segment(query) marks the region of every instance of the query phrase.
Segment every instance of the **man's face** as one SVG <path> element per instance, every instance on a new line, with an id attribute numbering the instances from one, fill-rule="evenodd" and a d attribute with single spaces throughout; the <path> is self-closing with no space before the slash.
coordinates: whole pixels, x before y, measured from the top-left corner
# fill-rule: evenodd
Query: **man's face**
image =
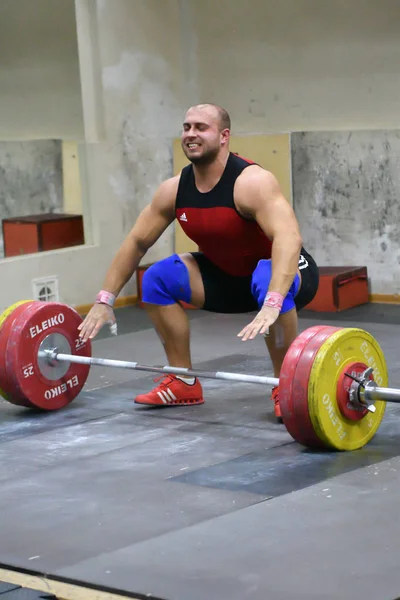
<path id="1" fill-rule="evenodd" d="M 186 115 L 181 138 L 181 142 L 182 148 L 188 160 L 195 164 L 208 164 L 214 161 L 218 154 L 223 144 L 226 143 L 228 130 L 221 131 L 218 113 L 212 109 L 201 109 L 193 108 L 188 111 Z"/>

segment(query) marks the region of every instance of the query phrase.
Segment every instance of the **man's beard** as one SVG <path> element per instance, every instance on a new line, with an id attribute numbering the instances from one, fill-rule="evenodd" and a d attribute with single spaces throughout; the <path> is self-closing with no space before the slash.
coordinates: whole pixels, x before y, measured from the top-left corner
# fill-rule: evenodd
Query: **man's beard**
<path id="1" fill-rule="evenodd" d="M 205 152 L 203 152 L 201 156 L 195 156 L 191 157 L 184 153 L 188 159 L 192 164 L 197 165 L 204 166 L 210 164 L 215 160 L 218 155 L 219 151 L 219 146 L 218 148 L 210 149 Z"/>

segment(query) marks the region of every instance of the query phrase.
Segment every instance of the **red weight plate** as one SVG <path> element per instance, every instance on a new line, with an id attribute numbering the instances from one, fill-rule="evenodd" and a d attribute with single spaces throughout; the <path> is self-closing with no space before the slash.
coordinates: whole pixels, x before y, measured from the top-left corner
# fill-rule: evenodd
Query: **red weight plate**
<path id="1" fill-rule="evenodd" d="M 22 315 L 29 306 L 40 304 L 40 302 L 32 301 L 16 307 L 4 321 L 0 330 L 0 386 L 6 397 L 5 399 L 9 402 L 16 405 L 29 407 L 31 405 L 28 400 L 22 397 L 19 391 L 16 387 L 7 369 L 6 359 L 8 350 L 7 349 L 11 333 L 13 330 L 15 321 L 18 316 Z"/>
<path id="2" fill-rule="evenodd" d="M 319 332 L 326 329 L 327 326 L 314 326 L 309 328 L 298 335 L 291 345 L 286 354 L 282 365 L 279 380 L 279 398 L 283 421 L 294 439 L 300 438 L 301 432 L 294 416 L 294 407 L 293 388 L 294 376 L 299 358 L 304 348 L 310 340 Z"/>
<path id="3" fill-rule="evenodd" d="M 368 414 L 368 410 L 360 405 L 358 406 L 350 403 L 349 392 L 350 387 L 353 382 L 351 378 L 346 375 L 349 373 L 358 379 L 367 368 L 366 364 L 359 362 L 353 362 L 346 365 L 339 377 L 337 385 L 337 391 L 336 398 L 338 406 L 343 415 L 350 420 L 355 421 L 360 420 Z M 373 380 L 372 374 L 369 379 Z"/>
<path id="4" fill-rule="evenodd" d="M 323 331 L 321 331 L 308 342 L 304 349 L 297 365 L 293 383 L 293 391 L 295 403 L 294 408 L 294 417 L 296 421 L 301 429 L 301 439 L 299 442 L 311 448 L 326 448 L 326 443 L 320 439 L 314 427 L 309 414 L 308 403 L 308 389 L 310 374 L 316 355 L 324 342 L 333 334 L 342 328 L 337 327 L 328 327 Z"/>
<path id="5" fill-rule="evenodd" d="M 285 356 L 281 369 L 279 379 L 279 402 L 283 421 L 289 432 L 296 441 L 300 434 L 293 416 L 294 412 L 292 392 L 292 384 L 297 362 L 305 344 L 321 329 L 321 326 L 315 326 L 309 328 L 297 336 L 290 346 Z"/>
<path id="6" fill-rule="evenodd" d="M 50 367 L 44 359 L 39 360 L 38 352 L 41 345 L 51 339 L 49 346 L 53 346 L 52 341 L 56 339 L 55 344 L 61 353 L 83 356 L 91 356 L 91 342 L 82 343 L 78 336 L 78 326 L 82 321 L 80 316 L 72 307 L 59 303 L 44 302 L 39 305 L 30 306 L 19 316 L 15 320 L 7 350 L 7 370 L 11 375 L 13 381 L 21 396 L 28 399 L 31 406 L 50 411 L 61 409 L 70 403 L 79 394 L 85 383 L 90 369 L 89 365 L 59 362 L 54 367 Z"/>
<path id="7" fill-rule="evenodd" d="M 312 447 L 322 447 L 323 444 L 312 427 L 308 411 L 308 379 L 312 364 L 310 366 L 307 377 L 307 383 L 305 387 L 299 386 L 298 381 L 298 365 L 309 342 L 317 336 L 325 333 L 327 337 L 339 328 L 324 325 L 311 327 L 307 329 L 298 336 L 291 345 L 285 356 L 280 373 L 279 382 L 279 396 L 283 422 L 291 436 L 301 444 Z M 304 398 L 306 401 L 306 413 L 304 413 Z M 299 405 L 303 406 L 299 412 Z"/>

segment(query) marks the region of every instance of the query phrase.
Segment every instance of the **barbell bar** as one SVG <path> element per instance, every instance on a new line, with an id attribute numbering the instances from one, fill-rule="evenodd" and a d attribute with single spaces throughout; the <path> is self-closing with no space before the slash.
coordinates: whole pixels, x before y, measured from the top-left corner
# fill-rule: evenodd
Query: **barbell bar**
<path id="1" fill-rule="evenodd" d="M 191 376 L 199 378 L 207 378 L 275 386 L 279 386 L 279 378 L 238 373 L 217 371 L 216 372 L 169 366 L 159 367 L 141 364 L 134 362 L 96 357 L 84 357 L 68 354 L 59 353 L 57 348 L 48 348 L 44 347 L 38 352 L 38 357 L 45 359 L 50 366 L 54 366 L 58 362 L 63 362 L 95 366 L 128 369 L 151 372 Z M 354 381 L 349 391 L 350 399 L 353 403 L 357 403 L 357 396 L 360 403 L 365 405 L 370 412 L 374 412 L 375 408 L 371 402 L 381 401 L 390 402 L 400 402 L 400 389 L 379 387 L 365 376 L 374 373 L 371 367 L 357 378 L 348 373 L 345 374 Z M 43 343 L 48 343 L 46 338 Z"/>
<path id="2" fill-rule="evenodd" d="M 170 366 L 149 366 L 129 361 L 92 357 L 90 341 L 84 342 L 79 338 L 78 327 L 83 320 L 72 307 L 56 302 L 22 301 L 15 304 L 0 315 L 0 393 L 12 404 L 49 411 L 64 408 L 76 398 L 84 386 L 92 366 L 111 367 L 177 375 L 182 375 L 275 386 L 279 385 L 280 403 L 284 425 L 295 440 L 308 447 L 341 450 L 354 450 L 366 445 L 376 433 L 384 415 L 386 402 L 400 402 L 400 390 L 388 387 L 388 376 L 385 358 L 377 341 L 366 331 L 355 328 L 345 328 L 323 325 L 311 327 L 301 333 L 292 344 L 286 354 L 279 378 L 238 373 L 204 371 Z"/>
<path id="3" fill-rule="evenodd" d="M 45 348 L 40 350 L 38 356 L 45 359 L 49 365 L 53 366 L 58 362 L 66 362 L 80 364 L 86 364 L 92 366 L 98 366 L 127 369 L 138 370 L 150 372 L 191 376 L 201 378 L 207 378 L 236 381 L 247 383 L 261 384 L 274 386 L 279 384 L 279 379 L 271 377 L 265 376 L 250 375 L 241 373 L 236 373 L 216 371 L 216 372 L 169 366 L 158 367 L 154 366 L 142 365 L 136 362 L 133 362 L 95 357 L 80 357 L 68 354 L 59 353 L 57 348 Z"/>

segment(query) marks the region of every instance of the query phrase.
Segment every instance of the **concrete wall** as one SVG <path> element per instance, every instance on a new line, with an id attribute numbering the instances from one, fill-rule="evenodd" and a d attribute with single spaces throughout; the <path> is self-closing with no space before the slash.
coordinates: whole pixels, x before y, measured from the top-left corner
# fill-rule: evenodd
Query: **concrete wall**
<path id="1" fill-rule="evenodd" d="M 60 212 L 63 208 L 62 169 L 62 161 L 61 144 L 59 140 L 41 140 L 43 141 L 7 142 L 0 142 L 0 220 L 7 218 L 47 212 Z M 2 228 L 0 228 L 0 256 L 3 256 L 2 237 Z"/>
<path id="2" fill-rule="evenodd" d="M 181 53 L 178 4 L 173 0 L 118 0 L 112 3 L 105 1 L 99 2 L 100 30 L 104 106 L 108 146 L 112 148 L 104 200 L 113 204 L 119 214 L 121 232 L 124 236 L 131 228 L 140 210 L 148 204 L 156 188 L 164 179 L 172 175 L 172 140 L 181 126 L 183 118 L 181 98 L 182 84 Z M 159 257 L 172 250 L 172 239 L 170 230 L 148 255 L 149 259 Z"/>
<path id="3" fill-rule="evenodd" d="M 0 309 L 20 298 L 31 297 L 31 279 L 55 275 L 59 278 L 60 299 L 71 305 L 91 302 L 101 285 L 107 268 L 116 250 L 131 227 L 141 207 L 148 203 L 158 184 L 172 173 L 172 139 L 180 130 L 184 107 L 180 102 L 183 88 L 179 6 L 175 0 L 112 0 L 76 0 L 79 67 L 82 79 L 82 105 L 85 141 L 78 145 L 82 201 L 87 246 L 21 257 L 5 259 L 0 265 L 2 278 L 14 281 L 11 289 L 4 285 L 0 290 Z M 150 261 L 159 258 L 173 250 L 173 231 L 172 227 L 147 257 Z M 137 287 L 133 279 L 123 291 L 123 295 L 134 293 Z"/>
<path id="4" fill-rule="evenodd" d="M 1 57 L 0 80 L 0 172 L 1 176 L 0 197 L 0 222 L 3 218 L 48 212 L 61 212 L 65 207 L 63 176 L 69 172 L 63 167 L 61 139 L 83 139 L 83 120 L 74 0 L 63 0 L 55 4 L 53 0 L 3 0 L 0 4 L 0 51 Z M 3 257 L 2 232 L 0 227 L 0 257 Z M 75 203 L 74 208 L 81 210 Z"/>
<path id="5" fill-rule="evenodd" d="M 2 261 L 0 268 L 2 279 L 13 278 L 12 290 L 4 285 L 0 291 L 0 307 L 31 295 L 31 278 L 58 275 L 61 300 L 72 305 L 91 302 L 116 251 L 143 206 L 148 203 L 159 182 L 172 174 L 172 139 L 180 133 L 182 119 L 187 106 L 198 101 L 213 101 L 226 105 L 233 118 L 234 134 L 244 133 L 390 130 L 397 127 L 400 90 L 398 24 L 400 7 L 396 0 L 367 0 L 322 2 L 318 0 L 251 0 L 244 4 L 218 0 L 218 11 L 213 0 L 77 0 L 70 0 L 4 0 L 0 7 L 0 46 L 5 68 L 0 70 L 0 98 L 4 139 L 57 137 L 77 143 L 80 183 L 75 189 L 81 196 L 87 246 Z M 145 259 L 151 261 L 165 256 L 173 250 L 173 230 L 172 226 Z M 355 208 L 366 229 L 371 230 L 361 203 Z M 339 218 L 335 223 L 339 241 L 348 234 Z M 135 280 L 130 282 L 121 294 L 136 293 Z M 370 257 L 370 273 L 378 273 L 380 264 Z M 397 285 L 386 282 L 384 291 L 394 293 Z M 28 28 L 29 23 L 42 35 L 43 43 Z M 349 157 L 352 165 L 360 150 L 359 145 Z M 326 150 L 319 146 L 317 161 L 322 161 Z M 44 26 L 53 19 L 63 26 Z M 374 290 L 379 293 L 382 280 L 377 280 Z M 294 180 L 297 196 L 301 198 L 299 186 Z M 31 58 L 37 45 L 37 61 Z M 392 240 L 392 251 L 397 252 L 396 242 Z M 298 214 L 302 223 L 308 217 Z M 75 184 L 69 180 L 68 190 Z"/>
<path id="6" fill-rule="evenodd" d="M 13 140 L 42 139 L 46 138 L 83 139 L 83 120 L 81 100 L 79 67 L 74 6 L 74 0 L 2 0 L 0 4 L 0 54 L 1 58 L 0 79 L 0 139 L 9 141 Z"/>
<path id="7" fill-rule="evenodd" d="M 349 1 L 293 0 L 267 1 L 251 0 L 241 3 L 219 0 L 217 12 L 213 0 L 191 3 L 193 21 L 196 27 L 198 90 L 202 99 L 220 103 L 231 112 L 234 134 L 293 132 L 306 132 L 293 137 L 293 185 L 294 207 L 300 222 L 305 243 L 321 264 L 368 264 L 372 293 L 400 294 L 399 264 L 400 240 L 396 232 L 399 214 L 400 173 L 398 159 L 399 143 L 398 138 L 400 95 L 400 38 L 398 34 L 400 3 L 395 0 L 361 0 Z"/>
<path id="8" fill-rule="evenodd" d="M 292 137 L 293 179 L 294 203 L 302 231 L 305 245 L 321 265 L 367 265 L 371 284 L 371 293 L 400 294 L 400 256 L 399 233 L 400 211 L 400 131 L 354 131 L 350 132 L 328 132 L 296 133 Z"/>
<path id="9" fill-rule="evenodd" d="M 198 51 L 199 96 L 220 103 L 229 109 L 233 117 L 235 133 L 261 133 L 287 131 L 378 129 L 397 127 L 400 96 L 400 73 L 398 24 L 400 19 L 400 3 L 396 0 L 330 0 L 249 0 L 245 2 L 218 0 L 218 11 L 214 0 L 191 0 L 197 36 Z"/>

